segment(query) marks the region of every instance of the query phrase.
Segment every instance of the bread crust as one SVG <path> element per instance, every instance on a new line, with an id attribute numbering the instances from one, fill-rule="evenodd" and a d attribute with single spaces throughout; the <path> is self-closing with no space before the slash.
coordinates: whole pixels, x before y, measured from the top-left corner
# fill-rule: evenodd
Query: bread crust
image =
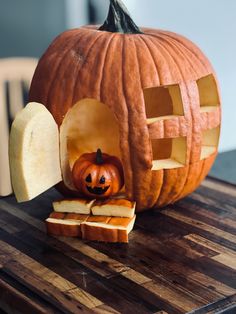
<path id="1" fill-rule="evenodd" d="M 129 239 L 128 236 L 133 228 L 136 216 L 129 218 L 115 217 L 99 216 L 76 214 L 66 214 L 53 212 L 50 216 L 46 221 L 46 228 L 49 235 L 55 236 L 78 237 L 88 240 L 95 241 L 114 243 L 128 243 Z"/>

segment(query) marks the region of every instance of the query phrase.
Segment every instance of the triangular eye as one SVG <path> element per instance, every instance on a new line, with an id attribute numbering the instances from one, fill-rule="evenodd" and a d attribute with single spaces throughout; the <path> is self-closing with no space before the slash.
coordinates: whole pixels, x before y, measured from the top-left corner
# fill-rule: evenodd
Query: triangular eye
<path id="1" fill-rule="evenodd" d="M 99 183 L 101 184 L 105 184 L 106 179 L 105 178 L 103 175 L 100 179 Z"/>
<path id="2" fill-rule="evenodd" d="M 93 182 L 92 181 L 92 178 L 90 173 L 86 178 L 85 181 L 89 183 Z"/>

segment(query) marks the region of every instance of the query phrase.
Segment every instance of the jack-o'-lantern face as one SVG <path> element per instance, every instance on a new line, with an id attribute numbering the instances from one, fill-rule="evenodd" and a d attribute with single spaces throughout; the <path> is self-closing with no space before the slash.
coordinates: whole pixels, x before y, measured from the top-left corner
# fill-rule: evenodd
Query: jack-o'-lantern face
<path id="1" fill-rule="evenodd" d="M 118 158 L 110 156 L 106 154 L 102 154 L 101 150 L 99 148 L 96 153 L 85 154 L 80 157 L 75 163 L 72 170 L 72 176 L 74 184 L 78 191 L 83 195 L 87 196 L 91 198 L 103 198 L 108 197 L 114 195 L 118 193 L 122 187 L 124 183 L 123 178 L 123 172 L 121 163 Z"/>
<path id="2" fill-rule="evenodd" d="M 136 201 L 138 211 L 154 207 L 162 207 L 180 199 L 193 191 L 207 175 L 216 157 L 219 139 L 221 116 L 220 98 L 215 73 L 207 58 L 194 44 L 181 36 L 170 32 L 145 28 L 140 31 L 129 16 L 119 0 L 112 0 L 108 20 L 99 30 L 95 25 L 65 32 L 55 40 L 41 59 L 34 75 L 30 92 L 30 100 L 43 103 L 52 114 L 60 129 L 61 167 L 65 186 L 71 191 L 77 191 L 78 187 L 71 173 L 78 159 L 87 152 L 95 152 L 99 146 L 104 153 L 115 156 L 121 160 L 124 172 L 124 193 L 128 199 Z M 79 188 L 92 197 L 96 195 L 108 196 L 114 187 L 104 169 L 95 173 L 89 168 L 79 180 Z"/>
<path id="3" fill-rule="evenodd" d="M 89 193 L 93 195 L 98 196 L 106 195 L 107 192 L 110 188 L 110 184 L 112 183 L 111 178 L 105 177 L 106 173 L 100 177 L 100 172 L 94 179 L 94 172 L 93 174 L 93 178 L 90 172 L 87 176 L 87 170 L 85 173 L 85 180 L 82 176 L 82 179 L 84 179 L 86 183 L 86 188 Z"/>

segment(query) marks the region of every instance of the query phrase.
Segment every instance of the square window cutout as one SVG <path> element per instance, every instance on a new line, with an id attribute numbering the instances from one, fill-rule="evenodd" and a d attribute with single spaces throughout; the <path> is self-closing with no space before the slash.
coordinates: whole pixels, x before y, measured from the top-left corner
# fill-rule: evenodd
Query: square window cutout
<path id="1" fill-rule="evenodd" d="M 185 137 L 181 137 L 177 138 L 171 138 L 157 139 L 151 140 L 152 144 L 153 160 L 153 166 L 152 170 L 170 169 L 183 167 L 186 165 L 187 143 L 187 138 Z"/>
<path id="2" fill-rule="evenodd" d="M 220 127 L 216 127 L 218 128 L 209 129 L 202 132 L 202 142 L 201 155 L 200 159 L 202 160 L 207 158 L 216 152 L 218 146 L 220 134 Z"/>
<path id="3" fill-rule="evenodd" d="M 200 111 L 203 112 L 210 112 L 214 110 L 218 107 L 220 106 L 220 101 L 216 82 L 214 76 L 211 74 L 198 80 L 197 81 L 198 88 L 199 92 L 200 102 Z"/>
<path id="4" fill-rule="evenodd" d="M 183 104 L 179 85 L 171 85 L 167 86 L 162 86 L 144 89 L 144 96 L 146 111 L 147 123 L 150 124 L 162 120 L 170 119 L 177 116 L 183 116 L 184 114 Z"/>

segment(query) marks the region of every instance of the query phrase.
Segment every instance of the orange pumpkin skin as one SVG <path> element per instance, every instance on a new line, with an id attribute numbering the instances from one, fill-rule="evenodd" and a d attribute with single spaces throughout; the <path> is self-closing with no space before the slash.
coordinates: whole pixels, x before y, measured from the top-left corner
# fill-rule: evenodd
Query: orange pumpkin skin
<path id="1" fill-rule="evenodd" d="M 79 29 L 67 31 L 56 38 L 40 60 L 33 78 L 30 93 L 30 101 L 36 101 L 44 104 L 53 115 L 59 127 L 68 110 L 81 99 L 88 98 L 96 99 L 109 106 L 116 118 L 119 127 L 121 156 L 124 173 L 126 197 L 137 202 L 137 212 L 154 207 L 163 207 L 184 197 L 196 189 L 209 171 L 215 159 L 217 152 L 204 160 L 200 160 L 202 137 L 202 131 L 218 127 L 221 120 L 221 109 L 219 105 L 213 112 L 200 112 L 200 101 L 196 80 L 212 73 L 217 81 L 215 73 L 209 61 L 200 50 L 191 42 L 185 38 L 172 32 L 143 28 L 143 34 L 124 34 L 98 31 L 96 26 L 87 26 Z M 176 117 L 170 120 L 162 120 L 147 126 L 143 88 L 173 84 L 179 84 L 183 101 L 184 116 Z M 186 165 L 181 168 L 152 171 L 152 157 L 151 139 L 175 138 L 176 137 L 187 137 L 187 146 Z"/>
<path id="2" fill-rule="evenodd" d="M 94 199 L 94 198 L 98 199 L 107 198 L 116 194 L 120 191 L 124 184 L 124 181 L 122 165 L 118 158 L 106 154 L 102 154 L 102 160 L 99 164 L 96 159 L 97 153 L 90 153 L 86 154 L 83 154 L 75 163 L 72 170 L 72 176 L 74 181 L 74 185 L 81 194 Z"/>

